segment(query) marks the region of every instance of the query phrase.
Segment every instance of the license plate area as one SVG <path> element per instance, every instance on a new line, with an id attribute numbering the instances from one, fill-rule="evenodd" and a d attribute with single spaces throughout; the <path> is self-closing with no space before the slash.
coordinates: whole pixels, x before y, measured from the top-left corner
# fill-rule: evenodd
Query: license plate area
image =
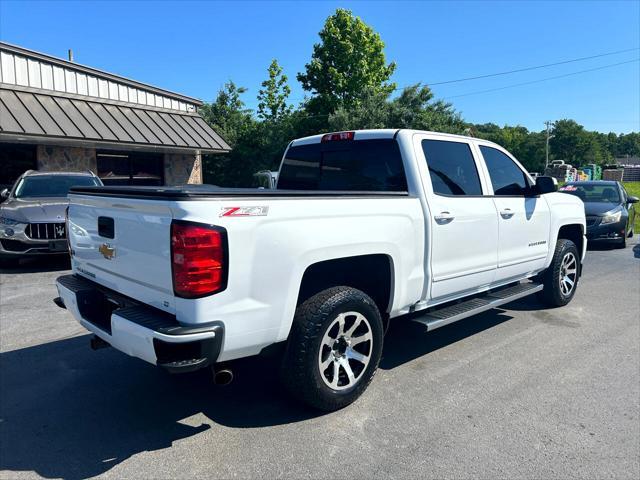
<path id="1" fill-rule="evenodd" d="M 48 249 L 52 252 L 64 252 L 68 250 L 67 244 L 67 240 L 50 240 L 48 243 Z"/>
<path id="2" fill-rule="evenodd" d="M 75 293 L 79 312 L 84 319 L 109 334 L 111 334 L 111 316 L 114 311 L 123 306 L 115 300 L 110 298 L 102 292 L 98 290 L 86 290 Z"/>

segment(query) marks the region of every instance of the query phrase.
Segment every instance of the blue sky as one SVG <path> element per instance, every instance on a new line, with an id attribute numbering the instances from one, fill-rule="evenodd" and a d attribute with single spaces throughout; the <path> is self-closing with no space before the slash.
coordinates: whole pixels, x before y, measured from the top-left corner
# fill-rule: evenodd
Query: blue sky
<path id="1" fill-rule="evenodd" d="M 277 58 L 289 77 L 295 104 L 305 95 L 294 77 L 309 59 L 325 18 L 338 7 L 348 8 L 379 32 L 386 45 L 387 58 L 398 63 L 393 79 L 400 87 L 418 82 L 429 83 L 503 71 L 640 47 L 640 1 L 495 2 L 195 2 L 36 2 L 0 0 L 0 39 L 62 58 L 71 47 L 78 62 L 209 101 L 228 78 L 250 89 L 244 99 L 251 108 L 256 106 L 255 96 L 272 58 Z M 592 130 L 621 132 L 640 131 L 640 65 L 638 61 L 582 74 L 478 95 L 458 96 L 637 59 L 640 51 L 635 51 L 521 73 L 432 87 L 437 97 L 451 100 L 467 121 L 523 125 L 533 130 L 542 130 L 544 121 L 571 117 Z"/>

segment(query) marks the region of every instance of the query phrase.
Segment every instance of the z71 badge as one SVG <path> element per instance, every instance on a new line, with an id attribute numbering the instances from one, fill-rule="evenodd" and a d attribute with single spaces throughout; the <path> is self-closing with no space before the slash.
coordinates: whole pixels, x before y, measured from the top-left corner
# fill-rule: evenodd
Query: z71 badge
<path id="1" fill-rule="evenodd" d="M 267 206 L 244 206 L 242 207 L 222 207 L 218 217 L 235 217 L 239 216 L 243 217 L 248 216 L 267 216 L 269 207 Z"/>

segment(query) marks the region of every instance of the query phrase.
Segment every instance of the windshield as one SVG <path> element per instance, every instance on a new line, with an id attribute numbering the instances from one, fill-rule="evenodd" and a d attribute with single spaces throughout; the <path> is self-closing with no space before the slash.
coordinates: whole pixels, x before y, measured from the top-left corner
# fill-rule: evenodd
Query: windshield
<path id="1" fill-rule="evenodd" d="M 559 191 L 577 196 L 584 202 L 605 202 L 616 203 L 620 201 L 618 189 L 615 184 L 587 184 L 583 185 L 573 184 L 569 184 L 560 188 Z"/>
<path id="2" fill-rule="evenodd" d="M 71 187 L 76 186 L 93 186 L 100 185 L 95 177 L 75 175 L 76 176 L 50 175 L 26 177 L 21 180 L 16 189 L 14 194 L 16 198 L 35 197 L 66 197 Z"/>

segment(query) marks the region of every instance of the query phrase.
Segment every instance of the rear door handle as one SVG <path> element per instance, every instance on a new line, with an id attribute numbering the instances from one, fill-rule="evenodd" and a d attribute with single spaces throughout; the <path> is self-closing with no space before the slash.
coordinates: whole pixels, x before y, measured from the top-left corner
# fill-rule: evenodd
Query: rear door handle
<path id="1" fill-rule="evenodd" d="M 452 222 L 455 217 L 447 211 L 444 211 L 439 214 L 434 216 L 434 218 L 438 224 L 446 224 Z"/>
<path id="2" fill-rule="evenodd" d="M 500 213 L 501 216 L 505 219 L 510 219 L 515 214 L 508 208 L 504 208 Z"/>

